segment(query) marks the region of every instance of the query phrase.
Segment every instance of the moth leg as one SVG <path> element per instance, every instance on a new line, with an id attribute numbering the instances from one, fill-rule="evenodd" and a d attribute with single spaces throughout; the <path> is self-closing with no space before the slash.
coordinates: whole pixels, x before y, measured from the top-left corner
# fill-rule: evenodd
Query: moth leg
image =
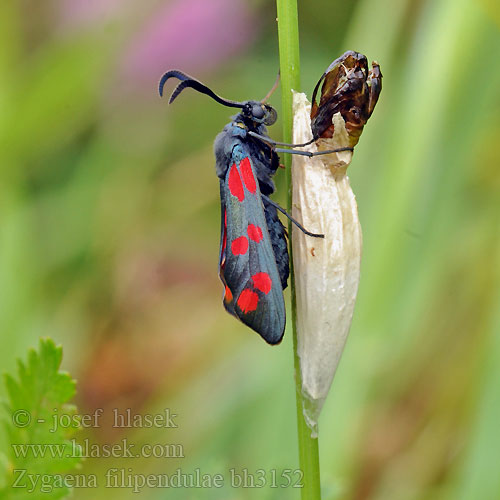
<path id="1" fill-rule="evenodd" d="M 264 199 L 282 213 L 294 224 L 305 234 L 312 237 L 320 238 L 324 238 L 324 234 L 318 234 L 307 231 L 304 227 L 289 214 L 278 204 L 272 200 L 268 196 L 261 194 L 262 198 Z"/>
<path id="2" fill-rule="evenodd" d="M 301 151 L 286 149 L 277 148 L 274 150 L 278 153 L 286 153 L 300 155 L 309 157 L 313 157 L 322 155 L 329 154 L 346 151 L 354 151 L 353 147 L 344 147 L 336 149 L 314 152 L 305 151 Z"/>
<path id="3" fill-rule="evenodd" d="M 342 148 L 317 152 L 299 151 L 291 149 L 274 148 L 275 152 L 280 153 L 284 153 L 295 154 L 310 157 L 340 152 L 345 151 L 353 151 L 353 147 L 344 147 Z M 315 139 L 314 138 L 307 142 L 302 144 L 292 144 L 275 141 L 266 136 L 261 135 L 256 133 L 252 131 L 249 131 L 248 134 L 249 135 L 271 145 L 275 146 L 277 145 L 282 146 L 286 146 L 291 148 L 300 147 L 304 147 L 313 143 Z"/>
<path id="4" fill-rule="evenodd" d="M 252 131 L 248 131 L 248 135 L 249 135 L 264 142 L 274 146 L 278 145 L 281 146 L 285 146 L 293 148 L 294 147 L 304 147 L 313 143 L 314 142 L 314 138 L 307 142 L 302 144 L 292 144 L 281 142 L 275 141 L 272 139 L 270 137 L 258 134 L 257 133 Z"/>

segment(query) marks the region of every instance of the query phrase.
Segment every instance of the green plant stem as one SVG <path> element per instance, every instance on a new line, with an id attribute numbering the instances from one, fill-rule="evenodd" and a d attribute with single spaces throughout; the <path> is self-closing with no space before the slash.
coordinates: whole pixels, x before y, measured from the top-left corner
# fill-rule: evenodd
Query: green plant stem
<path id="1" fill-rule="evenodd" d="M 283 132 L 284 142 L 292 143 L 292 128 L 293 118 L 291 89 L 300 91 L 300 66 L 297 4 L 296 0 L 277 0 L 278 28 L 282 98 L 282 108 Z M 303 413 L 303 398 L 301 388 L 302 384 L 299 360 L 297 350 L 295 284 L 293 270 L 293 258 L 292 249 L 290 244 L 290 286 L 292 307 L 291 312 L 291 320 L 293 335 L 294 361 L 296 389 L 299 459 L 299 463 L 303 473 L 303 487 L 301 491 L 301 500 L 317 500 L 321 498 L 318 438 L 311 438 L 311 429 L 307 426 Z M 291 155 L 286 155 L 284 159 L 286 168 L 286 176 L 288 191 L 288 209 L 291 214 L 292 203 L 291 186 Z M 288 231 L 291 236 L 292 229 L 290 221 Z"/>

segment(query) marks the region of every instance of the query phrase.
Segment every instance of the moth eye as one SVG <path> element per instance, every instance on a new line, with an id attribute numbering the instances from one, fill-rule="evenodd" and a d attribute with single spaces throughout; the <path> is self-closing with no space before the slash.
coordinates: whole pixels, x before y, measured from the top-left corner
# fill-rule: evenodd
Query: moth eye
<path id="1" fill-rule="evenodd" d="M 264 119 L 265 111 L 261 105 L 254 105 L 252 109 L 252 116 L 257 119 L 262 119 L 263 117 Z"/>
<path id="2" fill-rule="evenodd" d="M 272 125 L 276 122 L 277 118 L 277 114 L 275 109 L 270 106 L 266 106 L 267 111 L 267 115 L 264 122 L 267 125 Z"/>

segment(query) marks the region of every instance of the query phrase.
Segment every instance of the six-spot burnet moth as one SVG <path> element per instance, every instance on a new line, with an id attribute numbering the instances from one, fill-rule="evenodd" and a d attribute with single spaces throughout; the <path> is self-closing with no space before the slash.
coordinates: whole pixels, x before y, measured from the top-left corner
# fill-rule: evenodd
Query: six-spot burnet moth
<path id="1" fill-rule="evenodd" d="M 277 111 L 263 101 L 230 101 L 219 96 L 198 80 L 177 70 L 165 72 L 159 83 L 160 97 L 167 79 L 176 78 L 180 81 L 170 97 L 170 104 L 187 86 L 207 95 L 224 106 L 240 109 L 215 140 L 216 173 L 220 181 L 221 219 L 221 232 L 219 266 L 219 275 L 225 287 L 223 301 L 226 310 L 258 333 L 270 344 L 278 344 L 283 337 L 285 326 L 285 306 L 282 289 L 286 288 L 289 272 L 289 261 L 285 229 L 276 212 L 281 211 L 306 234 L 312 237 L 324 237 L 307 231 L 268 196 L 276 190 L 272 178 L 280 164 L 278 151 L 313 156 L 310 152 L 276 148 L 275 146 L 299 147 L 305 145 L 294 145 L 273 141 L 268 136 L 266 126 L 274 124 L 277 118 Z M 348 151 L 353 148 L 341 148 Z M 317 154 L 326 154 L 328 150 Z"/>

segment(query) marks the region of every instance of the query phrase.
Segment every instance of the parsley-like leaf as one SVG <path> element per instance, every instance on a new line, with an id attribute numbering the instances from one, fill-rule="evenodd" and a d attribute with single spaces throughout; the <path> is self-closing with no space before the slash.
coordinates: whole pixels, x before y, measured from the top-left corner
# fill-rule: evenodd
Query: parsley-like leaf
<path id="1" fill-rule="evenodd" d="M 27 362 L 18 361 L 17 375 L 4 374 L 8 400 L 4 404 L 7 411 L 2 421 L 6 435 L 5 450 L 0 451 L 0 498 L 17 500 L 28 498 L 58 499 L 67 497 L 71 491 L 63 477 L 78 466 L 82 459 L 82 449 L 71 438 L 79 427 L 79 418 L 76 412 L 76 407 L 67 403 L 76 393 L 76 384 L 69 374 L 59 370 L 62 357 L 62 347 L 57 345 L 50 339 L 41 339 L 38 350 L 30 349 Z"/>

